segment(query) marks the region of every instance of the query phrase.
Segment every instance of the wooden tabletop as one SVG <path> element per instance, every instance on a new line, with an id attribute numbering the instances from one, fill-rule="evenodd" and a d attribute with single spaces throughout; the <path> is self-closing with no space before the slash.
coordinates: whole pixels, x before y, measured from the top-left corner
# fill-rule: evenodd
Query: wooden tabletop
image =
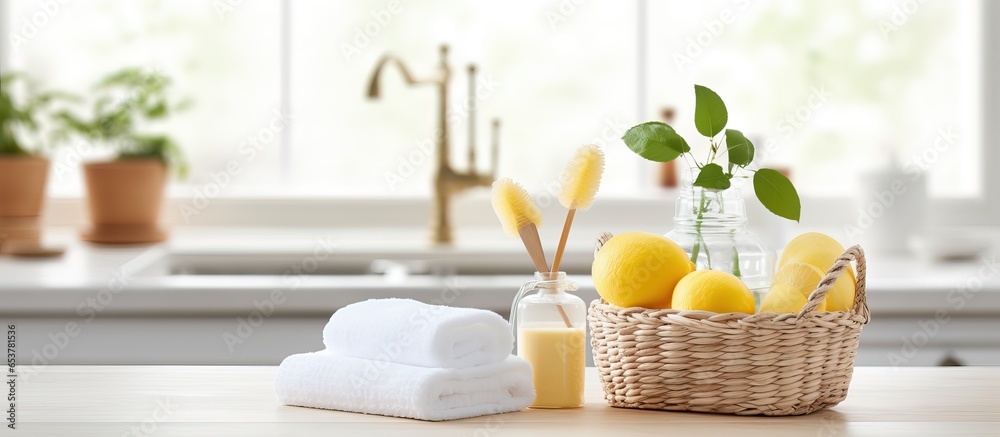
<path id="1" fill-rule="evenodd" d="M 86 366 L 48 366 L 32 374 L 21 370 L 17 386 L 17 432 L 4 427 L 3 436 L 178 435 L 381 436 L 385 435 L 430 436 L 541 436 L 706 435 L 773 436 L 896 435 L 939 435 L 1000 434 L 1000 367 L 897 368 L 857 367 L 847 400 L 831 409 L 797 417 L 749 417 L 692 413 L 647 411 L 611 408 L 604 402 L 594 369 L 588 369 L 587 403 L 583 408 L 571 410 L 533 410 L 447 422 L 429 422 L 278 405 L 273 390 L 274 367 Z"/>

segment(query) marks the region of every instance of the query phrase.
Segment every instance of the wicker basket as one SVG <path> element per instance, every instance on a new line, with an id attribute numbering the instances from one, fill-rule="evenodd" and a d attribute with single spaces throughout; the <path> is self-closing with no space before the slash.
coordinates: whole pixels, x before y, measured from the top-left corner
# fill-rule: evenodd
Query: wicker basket
<path id="1" fill-rule="evenodd" d="M 613 407 L 751 415 L 783 416 L 807 414 L 839 403 L 846 397 L 852 375 L 861 329 L 870 320 L 865 298 L 866 267 L 863 251 L 859 246 L 852 246 L 839 258 L 810 296 L 808 302 L 799 314 L 721 314 L 699 311 L 658 310 L 617 307 L 599 299 L 590 304 L 589 314 L 594 360 L 609 404 Z M 849 268 L 852 261 L 856 262 L 857 284 L 853 309 L 849 312 L 814 312 L 837 278 Z"/>

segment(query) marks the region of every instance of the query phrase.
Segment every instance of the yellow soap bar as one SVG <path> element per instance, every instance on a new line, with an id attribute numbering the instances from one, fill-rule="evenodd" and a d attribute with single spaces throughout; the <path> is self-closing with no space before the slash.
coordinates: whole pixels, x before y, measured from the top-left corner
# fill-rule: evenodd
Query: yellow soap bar
<path id="1" fill-rule="evenodd" d="M 552 323 L 534 323 L 524 325 L 518 328 L 517 344 L 518 356 L 527 361 L 533 369 L 534 385 L 536 396 L 531 408 L 571 408 L 583 406 L 584 400 L 585 338 L 584 328 L 568 328 L 563 325 Z"/>

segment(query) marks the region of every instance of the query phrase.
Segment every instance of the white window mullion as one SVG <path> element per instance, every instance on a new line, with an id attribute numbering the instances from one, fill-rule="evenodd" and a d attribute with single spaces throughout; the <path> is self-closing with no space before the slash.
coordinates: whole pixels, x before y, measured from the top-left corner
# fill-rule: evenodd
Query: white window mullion
<path id="1" fill-rule="evenodd" d="M 11 20 L 8 2 L 6 1 L 0 1 L 0 36 L 4 37 L 0 44 L 0 74 L 8 72 L 10 65 L 10 59 L 8 55 L 10 47 L 9 38 L 9 29 L 11 26 Z"/>
<path id="2" fill-rule="evenodd" d="M 290 114 L 291 104 L 291 13 L 291 0 L 282 0 L 279 27 L 281 42 L 279 46 L 281 52 L 279 56 L 281 61 L 280 72 L 280 105 L 282 114 Z M 292 156 L 291 133 L 295 126 L 291 124 L 281 131 L 280 145 L 281 149 L 280 156 L 280 175 L 283 186 L 286 190 L 292 182 L 291 177 Z"/>
<path id="3" fill-rule="evenodd" d="M 1000 21 L 1000 4 L 992 1 L 984 1 L 983 28 L 984 35 L 983 54 L 983 85 L 982 119 L 983 133 L 981 141 L 984 171 L 984 196 L 991 209 L 991 217 L 993 225 L 1000 223 L 1000 173 L 993 166 L 1000 162 L 1000 145 L 996 144 L 996 140 L 1000 137 L 1000 29 L 994 24 Z"/>

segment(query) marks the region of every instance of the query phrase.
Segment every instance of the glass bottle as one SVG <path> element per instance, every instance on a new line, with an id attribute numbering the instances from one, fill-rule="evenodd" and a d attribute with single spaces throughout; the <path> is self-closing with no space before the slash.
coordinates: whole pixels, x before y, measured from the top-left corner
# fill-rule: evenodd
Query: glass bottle
<path id="1" fill-rule="evenodd" d="M 527 361 L 533 369 L 536 398 L 531 408 L 573 408 L 582 406 L 584 402 L 584 377 L 586 346 L 586 305 L 582 299 L 568 292 L 577 291 L 577 284 L 566 279 L 565 272 L 536 273 L 534 280 L 523 285 L 513 303 L 511 311 L 511 324 L 515 332 L 517 355 Z"/>
<path id="2" fill-rule="evenodd" d="M 675 208 L 674 229 L 665 235 L 685 249 L 698 269 L 708 269 L 729 272 L 742 279 L 754 294 L 755 303 L 758 308 L 772 282 L 776 257 L 774 252 L 759 238 L 747 229 L 747 219 L 745 203 L 740 191 L 741 179 L 733 178 L 731 187 L 724 190 L 714 190 L 693 186 L 690 171 L 685 174 L 684 185 L 680 188 Z"/>

